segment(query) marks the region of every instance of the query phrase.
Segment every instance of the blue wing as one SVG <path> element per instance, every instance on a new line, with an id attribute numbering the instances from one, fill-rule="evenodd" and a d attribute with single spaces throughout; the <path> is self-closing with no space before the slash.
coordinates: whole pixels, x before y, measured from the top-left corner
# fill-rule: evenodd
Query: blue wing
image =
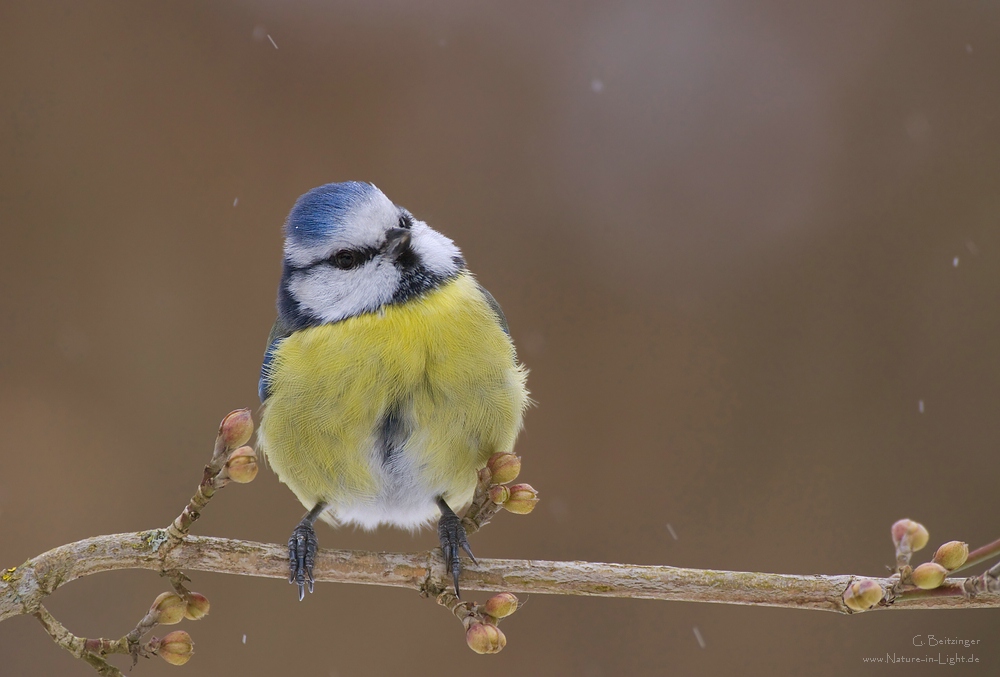
<path id="1" fill-rule="evenodd" d="M 274 352 L 279 343 L 292 332 L 279 318 L 275 322 L 268 338 L 268 344 L 264 354 L 258 386 L 258 394 L 261 402 L 264 403 L 270 394 L 269 371 L 270 365 L 273 358 Z"/>
<path id="2" fill-rule="evenodd" d="M 496 315 L 498 322 L 505 333 L 509 336 L 510 334 L 508 324 L 506 318 L 500 305 L 490 293 L 490 292 L 480 285 L 478 285 L 480 291 L 484 297 L 487 303 Z"/>

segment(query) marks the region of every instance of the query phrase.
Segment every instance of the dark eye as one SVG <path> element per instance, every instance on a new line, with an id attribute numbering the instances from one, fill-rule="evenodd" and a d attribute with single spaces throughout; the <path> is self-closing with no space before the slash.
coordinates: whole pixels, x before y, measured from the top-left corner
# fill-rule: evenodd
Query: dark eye
<path id="1" fill-rule="evenodd" d="M 346 270 L 356 267 L 360 261 L 359 255 L 353 251 L 344 249 L 346 250 L 340 250 L 333 255 L 330 259 L 331 262 L 335 267 Z"/>
<path id="2" fill-rule="evenodd" d="M 412 226 L 412 218 L 407 214 L 402 214 L 399 218 L 397 227 L 401 229 L 410 229 Z"/>

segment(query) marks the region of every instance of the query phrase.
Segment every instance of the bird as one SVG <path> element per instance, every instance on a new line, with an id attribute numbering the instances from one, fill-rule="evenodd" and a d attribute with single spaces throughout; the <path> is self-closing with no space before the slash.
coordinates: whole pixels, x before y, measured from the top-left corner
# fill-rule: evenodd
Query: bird
<path id="1" fill-rule="evenodd" d="M 530 400 L 526 386 L 527 370 L 518 360 L 505 315 L 493 296 L 477 282 L 455 242 L 395 204 L 372 183 L 350 181 L 321 185 L 298 197 L 284 224 L 283 263 L 277 298 L 277 317 L 268 338 L 259 380 L 261 407 L 258 448 L 281 482 L 287 485 L 307 510 L 288 540 L 289 582 L 297 585 L 299 600 L 314 589 L 313 571 L 318 545 L 314 524 L 320 519 L 334 526 L 353 524 L 369 531 L 385 524 L 414 531 L 437 520 L 439 539 L 447 569 L 459 597 L 460 549 L 476 562 L 457 511 L 472 502 L 478 473 L 494 453 L 512 451 Z"/>

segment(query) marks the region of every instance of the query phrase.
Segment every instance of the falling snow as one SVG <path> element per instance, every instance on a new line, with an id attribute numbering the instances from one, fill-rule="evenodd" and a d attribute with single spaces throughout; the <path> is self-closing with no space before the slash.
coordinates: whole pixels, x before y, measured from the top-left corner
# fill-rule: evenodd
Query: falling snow
<path id="1" fill-rule="evenodd" d="M 923 414 L 925 409 L 924 405 L 924 401 L 922 399 L 918 401 L 918 409 L 919 413 Z"/>
<path id="2" fill-rule="evenodd" d="M 694 634 L 699 645 L 702 649 L 706 648 L 706 644 L 698 627 L 696 625 L 693 629 Z"/>
<path id="3" fill-rule="evenodd" d="M 604 84 L 601 80 L 597 79 L 593 79 L 591 82 L 591 88 L 593 92 L 598 93 L 602 92 L 604 88 Z"/>

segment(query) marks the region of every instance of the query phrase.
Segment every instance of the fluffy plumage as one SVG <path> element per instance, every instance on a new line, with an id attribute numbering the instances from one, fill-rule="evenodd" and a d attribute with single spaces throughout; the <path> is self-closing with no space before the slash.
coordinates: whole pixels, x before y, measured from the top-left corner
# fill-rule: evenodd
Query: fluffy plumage
<path id="1" fill-rule="evenodd" d="M 323 185 L 299 198 L 285 225 L 285 257 L 278 304 L 279 314 L 265 357 L 260 387 L 263 404 L 258 445 L 281 480 L 289 486 L 307 509 L 325 502 L 324 520 L 373 527 L 383 523 L 412 529 L 439 516 L 438 498 L 457 510 L 471 499 L 478 470 L 494 452 L 512 450 L 527 402 L 524 370 L 519 364 L 500 308 L 468 271 L 456 245 L 394 204 L 371 184 L 353 183 Z"/>

